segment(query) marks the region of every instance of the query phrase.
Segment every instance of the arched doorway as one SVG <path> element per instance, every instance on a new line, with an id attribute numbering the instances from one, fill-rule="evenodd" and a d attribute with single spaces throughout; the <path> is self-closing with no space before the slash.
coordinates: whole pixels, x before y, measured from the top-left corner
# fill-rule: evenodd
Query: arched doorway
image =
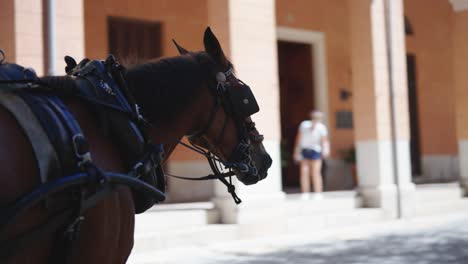
<path id="1" fill-rule="evenodd" d="M 328 127 L 328 92 L 327 71 L 325 55 L 325 37 L 323 32 L 318 32 L 306 30 L 283 27 L 278 27 L 277 31 L 278 43 L 278 55 L 280 82 L 280 92 L 282 143 L 282 166 L 283 190 L 288 191 L 299 191 L 299 183 L 298 166 L 292 161 L 292 153 L 298 126 L 301 121 L 308 118 L 310 110 L 317 109 L 324 113 L 324 122 Z"/>

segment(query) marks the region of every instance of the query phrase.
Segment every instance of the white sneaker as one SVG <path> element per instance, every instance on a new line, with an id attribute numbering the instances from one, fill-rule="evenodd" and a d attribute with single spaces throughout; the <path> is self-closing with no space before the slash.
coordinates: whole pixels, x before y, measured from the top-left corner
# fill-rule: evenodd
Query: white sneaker
<path id="1" fill-rule="evenodd" d="M 316 200 L 323 200 L 324 197 L 322 193 L 316 193 L 313 195 L 313 199 Z"/>
<path id="2" fill-rule="evenodd" d="M 310 198 L 310 197 L 309 193 L 302 193 L 300 197 L 301 200 L 309 200 Z"/>

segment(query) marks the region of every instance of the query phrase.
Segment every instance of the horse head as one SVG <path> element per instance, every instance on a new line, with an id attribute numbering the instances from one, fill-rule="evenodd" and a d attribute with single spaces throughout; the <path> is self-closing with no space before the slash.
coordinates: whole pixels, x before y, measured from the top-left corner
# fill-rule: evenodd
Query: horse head
<path id="1" fill-rule="evenodd" d="M 179 53 L 183 56 L 190 56 L 200 63 L 204 73 L 204 84 L 208 90 L 210 95 L 204 98 L 204 105 L 210 107 L 209 111 L 203 111 L 203 115 L 197 125 L 186 135 L 192 144 L 203 148 L 214 154 L 223 161 L 224 165 L 231 168 L 241 182 L 247 185 L 254 184 L 266 177 L 272 161 L 263 144 L 263 137 L 256 128 L 251 116 L 259 111 L 259 107 L 250 87 L 235 76 L 234 67 L 225 55 L 218 40 L 208 26 L 204 34 L 204 51 L 196 52 L 189 52 L 174 41 Z"/>

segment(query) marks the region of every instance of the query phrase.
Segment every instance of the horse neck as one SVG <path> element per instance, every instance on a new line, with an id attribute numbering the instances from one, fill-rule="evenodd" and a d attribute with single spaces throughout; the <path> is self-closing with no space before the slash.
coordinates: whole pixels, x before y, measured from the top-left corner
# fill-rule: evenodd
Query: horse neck
<path id="1" fill-rule="evenodd" d="M 165 158 L 167 159 L 172 153 L 175 148 L 179 142 L 188 132 L 191 128 L 187 122 L 179 122 L 169 125 L 161 125 L 153 124 L 149 129 L 149 135 L 152 141 L 156 143 L 163 144 L 165 152 Z"/>
<path id="2" fill-rule="evenodd" d="M 158 61 L 140 64 L 129 68 L 127 74 L 127 80 L 135 96 L 136 101 L 141 107 L 146 118 L 152 123 L 152 127 L 149 132 L 152 141 L 156 143 L 161 143 L 165 145 L 166 153 L 168 157 L 176 145 L 183 136 L 188 134 L 199 126 L 211 106 L 211 97 L 209 91 L 204 84 L 207 76 L 206 65 L 200 64 L 199 60 L 195 59 L 195 54 L 190 55 L 168 58 Z"/>

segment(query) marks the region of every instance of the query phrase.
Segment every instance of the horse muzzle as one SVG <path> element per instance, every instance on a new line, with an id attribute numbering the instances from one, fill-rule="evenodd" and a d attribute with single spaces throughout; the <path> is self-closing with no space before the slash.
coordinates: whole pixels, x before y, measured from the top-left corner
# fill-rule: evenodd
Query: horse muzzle
<path id="1" fill-rule="evenodd" d="M 262 156 L 260 164 L 253 162 L 248 163 L 243 165 L 242 167 L 233 169 L 237 177 L 243 184 L 248 185 L 256 184 L 258 182 L 266 178 L 268 174 L 268 169 L 271 167 L 272 161 L 271 157 L 267 154 Z"/>

